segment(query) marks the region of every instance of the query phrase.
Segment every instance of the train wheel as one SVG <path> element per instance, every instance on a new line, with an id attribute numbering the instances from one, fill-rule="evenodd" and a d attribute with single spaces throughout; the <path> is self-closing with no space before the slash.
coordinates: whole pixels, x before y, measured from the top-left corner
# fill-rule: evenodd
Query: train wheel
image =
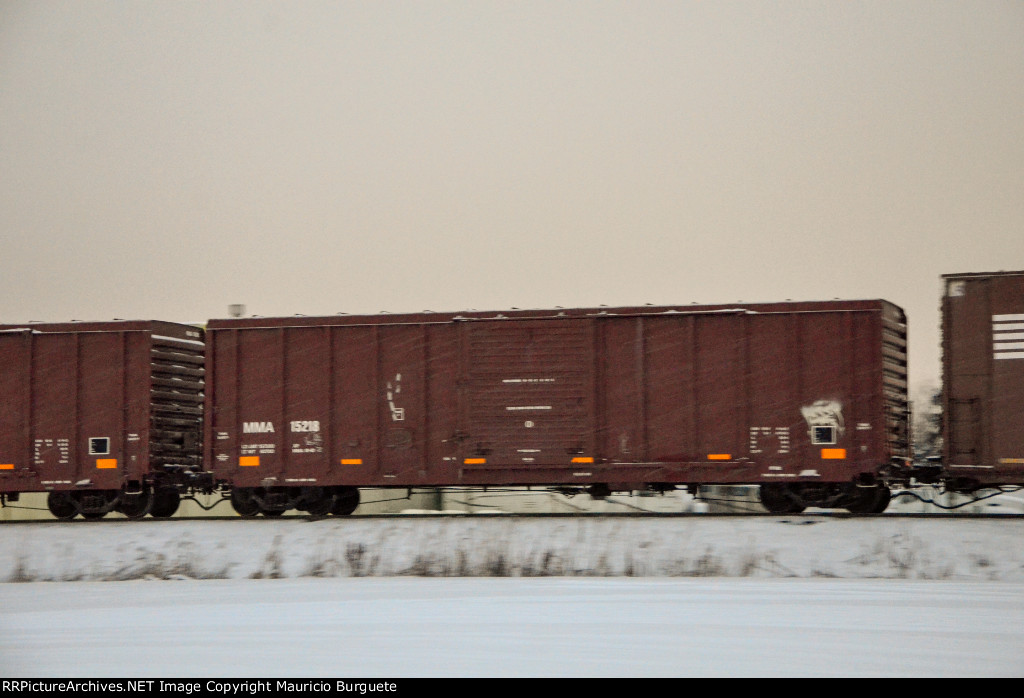
<path id="1" fill-rule="evenodd" d="M 257 516 L 260 511 L 259 505 L 253 497 L 250 491 L 242 488 L 234 488 L 231 493 L 230 500 L 232 506 L 239 515 L 245 517 L 249 518 Z"/>
<path id="2" fill-rule="evenodd" d="M 857 514 L 874 514 L 881 513 L 885 510 L 889 503 L 891 498 L 891 492 L 887 486 L 880 485 L 876 487 L 866 488 L 854 488 L 855 492 L 851 495 L 855 498 L 853 502 L 848 503 L 845 508 L 852 513 Z"/>
<path id="3" fill-rule="evenodd" d="M 169 518 L 175 514 L 180 504 L 180 494 L 175 488 L 169 487 L 160 487 L 155 490 L 152 504 L 149 514 L 155 518 Z"/>
<path id="4" fill-rule="evenodd" d="M 879 514 L 884 512 L 887 508 L 891 500 L 891 491 L 886 485 L 879 485 L 878 491 L 871 513 Z"/>
<path id="5" fill-rule="evenodd" d="M 82 490 L 69 494 L 84 519 L 100 519 L 115 508 L 120 498 L 121 490 Z"/>
<path id="6" fill-rule="evenodd" d="M 311 516 L 323 516 L 331 513 L 335 503 L 335 498 L 328 488 L 303 488 L 306 489 L 303 498 L 301 508 L 308 512 Z"/>
<path id="7" fill-rule="evenodd" d="M 79 508 L 70 494 L 66 492 L 55 492 L 49 492 L 47 500 L 48 507 L 53 516 L 60 520 L 70 520 L 75 518 L 79 512 Z"/>
<path id="8" fill-rule="evenodd" d="M 762 505 L 772 514 L 790 514 L 802 512 L 806 507 L 800 500 L 799 496 L 784 485 L 765 484 L 760 486 L 760 497 Z"/>
<path id="9" fill-rule="evenodd" d="M 333 515 L 344 516 L 350 515 L 358 508 L 360 501 L 360 493 L 357 487 L 342 486 L 335 489 L 335 500 L 331 512 Z"/>
<path id="10" fill-rule="evenodd" d="M 152 490 L 147 488 L 137 493 L 121 493 L 121 501 L 115 509 L 130 519 L 138 519 L 144 517 L 150 512 L 154 502 L 154 496 Z"/>
<path id="11" fill-rule="evenodd" d="M 872 512 L 878 493 L 876 487 L 857 487 L 851 485 L 849 495 L 850 499 L 846 504 L 845 508 L 851 513 L 856 514 L 867 514 Z"/>
<path id="12" fill-rule="evenodd" d="M 284 510 L 278 509 L 265 509 L 260 511 L 264 517 L 273 518 L 279 517 L 284 514 Z"/>

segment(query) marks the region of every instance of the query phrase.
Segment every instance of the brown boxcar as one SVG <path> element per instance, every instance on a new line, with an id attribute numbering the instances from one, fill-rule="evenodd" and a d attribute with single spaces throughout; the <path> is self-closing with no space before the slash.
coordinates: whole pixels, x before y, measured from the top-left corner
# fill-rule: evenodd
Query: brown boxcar
<path id="1" fill-rule="evenodd" d="M 942 312 L 944 439 L 943 463 L 949 489 L 969 491 L 996 484 L 1024 484 L 1024 271 L 1012 272 L 955 274 L 943 275 L 944 285 Z"/>
<path id="2" fill-rule="evenodd" d="M 180 489 L 188 487 L 201 475 L 202 402 L 204 365 L 203 329 L 197 327 L 151 321 L 115 321 L 111 322 L 11 325 L 0 326 L 0 494 L 6 503 L 26 492 L 49 492 L 50 511 L 59 518 L 98 518 L 115 509 L 129 516 L 169 516 L 177 509 Z"/>
<path id="3" fill-rule="evenodd" d="M 771 511 L 798 511 L 807 506 L 836 506 L 858 511 L 884 510 L 889 496 L 879 473 L 907 461 L 906 325 L 903 311 L 887 301 L 834 301 L 830 302 L 362 316 L 251 318 L 210 321 L 207 327 L 206 459 L 217 480 L 231 486 L 234 506 L 242 515 L 275 514 L 292 507 L 316 513 L 350 513 L 358 502 L 358 487 L 495 486 L 548 486 L 600 496 L 616 490 L 670 490 L 678 486 L 718 483 L 760 483 L 764 503 Z"/>

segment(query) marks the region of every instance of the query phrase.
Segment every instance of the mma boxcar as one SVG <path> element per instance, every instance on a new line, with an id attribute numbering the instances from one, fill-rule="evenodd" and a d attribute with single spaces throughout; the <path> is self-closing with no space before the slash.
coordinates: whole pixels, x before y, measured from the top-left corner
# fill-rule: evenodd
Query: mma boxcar
<path id="1" fill-rule="evenodd" d="M 948 489 L 970 492 L 989 485 L 1024 483 L 1024 271 L 1010 272 L 957 274 L 943 275 L 945 290 L 942 300 L 944 445 L 943 465 Z"/>
<path id="2" fill-rule="evenodd" d="M 206 462 L 218 482 L 231 486 L 233 504 L 240 513 L 275 515 L 293 507 L 314 513 L 350 513 L 358 503 L 358 487 L 493 486 L 545 486 L 602 497 L 612 491 L 667 490 L 684 485 L 746 483 L 761 484 L 762 500 L 772 512 L 800 511 L 807 506 L 839 506 L 862 512 L 884 510 L 890 494 L 878 475 L 907 461 L 906 326 L 903 311 L 887 301 L 836 301 L 830 302 L 441 314 L 267 318 L 213 320 L 207 325 Z"/>
<path id="3" fill-rule="evenodd" d="M 0 326 L 0 496 L 11 502 L 24 492 L 49 492 L 49 508 L 57 518 L 99 517 L 116 510 L 133 517 L 146 515 L 169 516 L 178 508 L 179 490 L 191 487 L 201 468 L 201 443 L 203 352 L 202 329 L 164 322 L 118 321 L 113 322 L 12 325 Z"/>

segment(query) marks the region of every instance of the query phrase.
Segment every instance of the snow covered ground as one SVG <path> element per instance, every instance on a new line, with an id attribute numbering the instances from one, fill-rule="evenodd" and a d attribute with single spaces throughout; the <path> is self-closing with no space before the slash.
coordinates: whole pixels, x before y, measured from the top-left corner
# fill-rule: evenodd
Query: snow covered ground
<path id="1" fill-rule="evenodd" d="M 0 675 L 24 677 L 410 677 L 883 676 L 1024 676 L 1024 583 L 891 580 L 782 579 L 490 578 L 349 578 L 0 584 Z"/>
<path id="2" fill-rule="evenodd" d="M 37 523 L 0 523 L 0 675 L 6 677 L 119 676 L 164 677 L 667 676 L 1024 676 L 1024 519 L 831 518 L 804 515 L 769 517 L 601 518 L 586 516 L 541 519 L 492 516 L 258 520 Z"/>
<path id="3" fill-rule="evenodd" d="M 457 516 L 365 517 L 312 521 L 301 518 L 275 520 L 161 521 L 10 523 L 0 524 L 0 581 L 100 581 L 142 579 L 217 579 L 392 576 L 480 576 L 797 577 L 937 579 L 1024 582 L 1024 518 L 998 516 L 986 520 L 894 517 L 846 518 L 801 515 L 773 517 L 554 517 Z"/>

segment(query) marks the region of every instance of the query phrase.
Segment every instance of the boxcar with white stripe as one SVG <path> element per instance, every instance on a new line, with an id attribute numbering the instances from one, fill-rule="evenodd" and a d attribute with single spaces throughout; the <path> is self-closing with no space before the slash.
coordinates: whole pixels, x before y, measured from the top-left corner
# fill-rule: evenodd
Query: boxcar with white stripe
<path id="1" fill-rule="evenodd" d="M 943 352 L 944 452 L 943 457 L 947 483 L 953 490 L 970 491 L 994 484 L 1024 484 L 1024 271 L 954 274 L 943 275 L 944 291 L 942 306 Z"/>

